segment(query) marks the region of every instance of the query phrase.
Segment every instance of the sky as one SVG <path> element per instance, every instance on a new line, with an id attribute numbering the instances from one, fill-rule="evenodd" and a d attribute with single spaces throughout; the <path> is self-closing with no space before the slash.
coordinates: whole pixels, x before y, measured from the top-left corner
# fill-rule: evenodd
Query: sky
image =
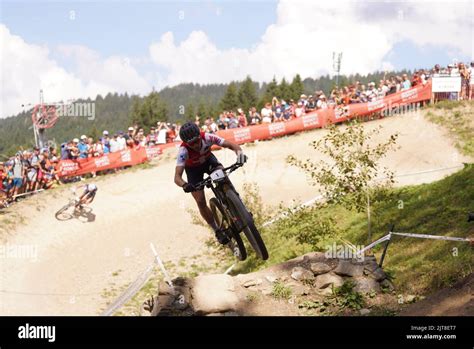
<path id="1" fill-rule="evenodd" d="M 430 67 L 437 63 L 445 65 L 455 60 L 468 62 L 473 59 L 473 1 L 352 1 L 342 0 L 320 1 L 167 1 L 35 1 L 0 1 L 0 118 L 11 116 L 23 110 L 22 105 L 37 104 L 40 88 L 48 102 L 91 97 L 112 92 L 146 95 L 154 88 L 158 90 L 184 82 L 207 83 L 222 83 L 243 79 L 248 75 L 258 82 L 269 81 L 274 77 L 291 79 L 297 72 L 304 78 L 333 73 L 332 52 L 342 52 L 341 74 L 357 73 L 364 74 L 378 70 Z"/>

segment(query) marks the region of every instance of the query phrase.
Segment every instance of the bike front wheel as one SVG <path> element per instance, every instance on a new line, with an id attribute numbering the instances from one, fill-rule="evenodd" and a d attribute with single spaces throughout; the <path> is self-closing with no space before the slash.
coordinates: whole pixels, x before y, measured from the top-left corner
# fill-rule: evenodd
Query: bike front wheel
<path id="1" fill-rule="evenodd" d="M 217 224 L 219 228 L 227 232 L 230 232 L 229 237 L 231 240 L 228 245 L 234 255 L 238 260 L 242 261 L 247 258 L 247 254 L 245 246 L 241 238 L 239 233 L 235 231 L 220 202 L 215 198 L 210 198 L 210 208 Z"/>
<path id="2" fill-rule="evenodd" d="M 72 218 L 72 216 L 68 211 L 69 208 L 75 206 L 73 205 L 75 204 L 70 202 L 62 207 L 62 208 L 55 213 L 55 218 L 61 221 L 63 221 L 68 220 Z"/>
<path id="3" fill-rule="evenodd" d="M 252 215 L 250 214 L 240 198 L 237 193 L 233 190 L 228 190 L 226 193 L 228 199 L 231 204 L 235 209 L 236 213 L 242 221 L 244 227 L 243 231 L 247 238 L 250 244 L 255 251 L 258 257 L 263 260 L 267 260 L 269 256 L 267 249 L 259 232 L 255 225 Z"/>

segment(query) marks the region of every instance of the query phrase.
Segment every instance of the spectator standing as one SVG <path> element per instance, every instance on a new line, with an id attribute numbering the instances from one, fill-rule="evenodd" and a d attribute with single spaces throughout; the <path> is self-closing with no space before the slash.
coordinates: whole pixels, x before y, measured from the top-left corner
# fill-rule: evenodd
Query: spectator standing
<path id="1" fill-rule="evenodd" d="M 177 135 L 176 130 L 176 125 L 168 123 L 168 130 L 166 136 L 167 137 L 166 139 L 167 143 L 173 143 L 175 140 Z"/>
<path id="2" fill-rule="evenodd" d="M 120 150 L 120 144 L 118 140 L 118 135 L 116 132 L 116 135 L 115 133 L 109 143 L 110 145 L 110 153 L 112 153 L 116 152 Z"/>
<path id="3" fill-rule="evenodd" d="M 469 81 L 470 79 L 469 86 L 469 100 L 474 99 L 474 61 L 470 63 L 469 72 Z"/>
<path id="4" fill-rule="evenodd" d="M 126 139 L 123 131 L 119 131 L 119 134 L 117 139 L 119 146 L 119 151 L 126 149 L 127 145 L 127 139 Z"/>
<path id="5" fill-rule="evenodd" d="M 256 125 L 260 124 L 262 120 L 261 119 L 260 115 L 257 112 L 255 107 L 251 107 L 249 111 L 249 117 L 251 126 L 252 125 Z"/>
<path id="6" fill-rule="evenodd" d="M 110 152 L 110 143 L 109 132 L 106 130 L 103 131 L 103 136 L 101 140 L 103 151 L 104 154 L 106 154 Z"/>
<path id="7" fill-rule="evenodd" d="M 300 117 L 304 115 L 304 107 L 303 102 L 299 101 L 295 109 L 295 117 Z"/>
<path id="8" fill-rule="evenodd" d="M 19 195 L 19 191 L 23 184 L 24 172 L 25 168 L 22 159 L 22 154 L 21 152 L 17 152 L 13 160 L 12 170 L 13 176 L 13 192 L 12 196 L 15 197 L 18 193 Z"/>
<path id="9" fill-rule="evenodd" d="M 242 109 L 240 108 L 236 111 L 238 111 L 238 126 L 241 127 L 246 127 L 248 123 L 247 120 L 246 116 Z"/>
<path id="10" fill-rule="evenodd" d="M 167 133 L 169 129 L 165 122 L 157 122 L 158 126 L 157 131 L 158 131 L 157 144 L 166 144 L 167 140 Z"/>
<path id="11" fill-rule="evenodd" d="M 88 157 L 88 152 L 89 148 L 87 143 L 87 139 L 86 135 L 82 135 L 80 139 L 80 141 L 78 145 L 79 154 L 79 158 L 83 159 Z"/>
<path id="12" fill-rule="evenodd" d="M 401 90 L 406 90 L 410 88 L 411 88 L 411 83 L 409 79 L 408 78 L 407 74 L 404 74 L 402 75 L 403 81 L 401 85 Z"/>
<path id="13" fill-rule="evenodd" d="M 272 110 L 271 105 L 270 103 L 266 103 L 264 107 L 261 111 L 262 123 L 271 123 L 272 121 L 273 114 Z"/>
<path id="14" fill-rule="evenodd" d="M 234 113 L 234 112 L 231 111 L 229 115 L 229 119 L 228 126 L 229 129 L 236 128 L 240 127 L 239 126 L 239 122 Z"/>

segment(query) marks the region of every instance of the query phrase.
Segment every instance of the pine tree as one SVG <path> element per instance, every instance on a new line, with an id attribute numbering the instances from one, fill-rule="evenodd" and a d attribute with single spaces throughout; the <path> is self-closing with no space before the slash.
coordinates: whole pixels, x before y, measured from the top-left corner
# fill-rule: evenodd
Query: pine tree
<path id="1" fill-rule="evenodd" d="M 280 99 L 285 99 L 286 101 L 290 100 L 292 95 L 291 91 L 290 86 L 287 82 L 285 78 L 283 78 L 278 88 L 278 95 Z"/>
<path id="2" fill-rule="evenodd" d="M 239 89 L 238 94 L 239 105 L 243 110 L 246 114 L 251 107 L 256 106 L 257 100 L 257 96 L 255 83 L 251 79 L 248 75 L 246 79 L 242 84 Z"/>
<path id="3" fill-rule="evenodd" d="M 304 90 L 304 86 L 300 76 L 298 73 L 293 79 L 291 85 L 290 84 L 291 98 L 293 98 L 296 102 L 300 97 L 302 93 L 303 95 Z"/>
<path id="4" fill-rule="evenodd" d="M 237 94 L 237 90 L 235 82 L 231 82 L 228 87 L 225 94 L 220 103 L 221 108 L 224 110 L 233 110 L 238 107 L 238 103 L 239 103 Z"/>
<path id="5" fill-rule="evenodd" d="M 194 121 L 195 116 L 195 112 L 194 107 L 192 103 L 191 103 L 185 107 L 185 117 L 186 121 Z"/>

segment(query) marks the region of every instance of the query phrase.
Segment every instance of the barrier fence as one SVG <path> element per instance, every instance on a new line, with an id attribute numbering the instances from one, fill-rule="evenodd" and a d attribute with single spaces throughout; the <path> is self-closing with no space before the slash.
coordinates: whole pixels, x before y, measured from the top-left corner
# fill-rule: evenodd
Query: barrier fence
<path id="1" fill-rule="evenodd" d="M 394 110 L 412 104 L 430 100 L 432 95 L 431 80 L 426 84 L 392 94 L 374 102 L 352 104 L 345 106 L 318 110 L 307 113 L 301 117 L 295 118 L 287 122 L 279 122 L 217 131 L 217 135 L 229 141 L 239 144 L 261 140 L 265 140 L 294 133 L 323 127 L 329 123 L 337 124 L 348 120 L 376 113 Z M 140 147 L 127 149 L 119 152 L 106 154 L 100 157 L 75 160 L 60 160 L 59 165 L 59 177 L 73 176 L 139 164 L 151 159 L 160 154 L 167 148 L 179 146 L 178 142 L 150 147 Z"/>

